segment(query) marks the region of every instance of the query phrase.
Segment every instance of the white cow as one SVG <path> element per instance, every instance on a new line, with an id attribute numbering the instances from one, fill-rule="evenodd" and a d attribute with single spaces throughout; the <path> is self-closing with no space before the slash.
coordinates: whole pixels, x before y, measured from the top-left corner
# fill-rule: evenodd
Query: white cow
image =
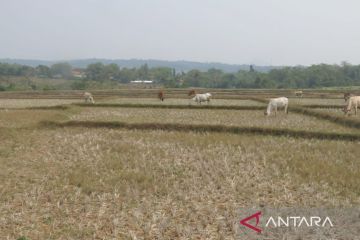
<path id="1" fill-rule="evenodd" d="M 344 107 L 343 112 L 346 114 L 344 115 L 348 115 L 352 109 L 353 107 L 355 111 L 355 115 L 357 115 L 357 108 L 360 107 L 360 96 L 351 96 L 353 97 L 349 97 L 348 101 L 347 99 L 347 105 Z"/>
<path id="2" fill-rule="evenodd" d="M 201 102 L 208 102 L 209 104 L 210 100 L 210 98 L 213 96 L 209 93 L 204 93 L 206 94 L 195 94 L 195 96 L 191 99 L 193 100 L 199 104 L 201 104 Z"/>
<path id="3" fill-rule="evenodd" d="M 284 107 L 286 113 L 288 113 L 288 98 L 284 97 L 280 97 L 278 98 L 274 98 L 270 99 L 269 103 L 265 112 L 264 111 L 264 115 L 270 115 L 273 110 L 275 111 L 275 116 L 276 116 L 278 108 L 282 108 Z"/>
<path id="4" fill-rule="evenodd" d="M 90 103 L 94 104 L 95 102 L 93 97 L 91 93 L 87 92 L 85 92 L 83 96 L 84 96 L 85 102 L 86 103 L 90 102 Z"/>

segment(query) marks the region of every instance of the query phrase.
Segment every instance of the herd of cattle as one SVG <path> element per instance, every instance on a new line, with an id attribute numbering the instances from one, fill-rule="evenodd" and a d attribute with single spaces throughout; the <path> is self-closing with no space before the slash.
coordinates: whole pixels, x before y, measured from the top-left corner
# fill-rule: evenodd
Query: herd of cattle
<path id="1" fill-rule="evenodd" d="M 273 111 L 276 115 L 278 109 L 283 108 L 286 114 L 288 110 L 289 101 L 287 97 L 279 97 L 277 98 L 271 98 L 265 111 L 263 115 L 269 116 Z M 349 116 L 352 109 L 354 109 L 355 115 L 357 115 L 357 108 L 360 107 L 360 96 L 356 96 L 350 93 L 344 93 L 344 99 L 346 103 L 343 109 L 344 114 Z M 195 90 L 191 90 L 188 94 L 189 98 L 200 105 L 203 101 L 209 103 L 212 96 L 211 93 L 206 93 L 200 94 L 195 92 Z M 83 96 L 86 103 L 95 103 L 94 99 L 91 93 L 85 92 Z M 158 97 L 161 101 L 165 101 L 165 96 L 163 91 L 159 91 Z M 303 97 L 303 91 L 294 91 L 294 95 L 298 97 Z"/>

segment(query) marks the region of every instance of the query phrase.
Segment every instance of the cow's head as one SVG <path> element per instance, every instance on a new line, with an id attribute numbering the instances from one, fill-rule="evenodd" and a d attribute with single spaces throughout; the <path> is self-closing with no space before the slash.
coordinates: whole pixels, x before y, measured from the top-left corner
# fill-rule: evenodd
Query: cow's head
<path id="1" fill-rule="evenodd" d="M 344 106 L 342 110 L 343 111 L 345 115 L 349 114 L 350 110 L 347 106 Z"/>
<path id="2" fill-rule="evenodd" d="M 345 102 L 350 98 L 352 94 L 350 93 L 344 93 L 344 98 Z"/>

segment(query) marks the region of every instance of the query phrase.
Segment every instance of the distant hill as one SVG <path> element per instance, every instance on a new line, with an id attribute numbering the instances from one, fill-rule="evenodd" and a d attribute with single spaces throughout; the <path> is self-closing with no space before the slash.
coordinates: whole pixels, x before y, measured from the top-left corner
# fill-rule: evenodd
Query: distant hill
<path id="1" fill-rule="evenodd" d="M 249 70 L 250 65 L 244 64 L 239 65 L 233 64 L 228 64 L 212 62 L 208 63 L 208 62 L 179 61 L 175 61 L 155 60 L 151 59 L 147 60 L 139 59 L 131 59 L 127 60 L 121 59 L 84 59 L 61 61 L 49 61 L 43 60 L 21 59 L 0 59 L 0 62 L 13 63 L 35 67 L 39 65 L 45 65 L 49 66 L 55 63 L 60 62 L 67 62 L 74 67 L 81 68 L 85 68 L 87 65 L 98 62 L 102 62 L 103 64 L 107 64 L 114 63 L 118 65 L 122 68 L 124 67 L 129 68 L 139 67 L 147 63 L 150 68 L 155 67 L 165 67 L 174 68 L 178 72 L 184 71 L 185 72 L 195 69 L 202 71 L 206 71 L 209 69 L 214 68 L 222 70 L 225 72 L 236 72 L 240 70 Z M 263 72 L 267 72 L 275 68 L 282 68 L 278 66 L 256 66 L 255 64 L 254 68 L 256 71 Z"/>

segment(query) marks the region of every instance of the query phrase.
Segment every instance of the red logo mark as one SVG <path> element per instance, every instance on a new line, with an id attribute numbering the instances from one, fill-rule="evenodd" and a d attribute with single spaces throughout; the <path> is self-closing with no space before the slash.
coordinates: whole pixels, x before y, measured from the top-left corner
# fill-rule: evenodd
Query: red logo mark
<path id="1" fill-rule="evenodd" d="M 259 233 L 261 233 L 262 230 L 259 228 L 257 228 L 258 223 L 259 224 L 261 214 L 261 210 L 260 212 L 258 212 L 248 217 L 241 220 L 240 223 L 241 224 Z M 254 226 L 247 223 L 250 219 L 253 219 L 251 218 L 256 218 L 256 225 Z"/>

